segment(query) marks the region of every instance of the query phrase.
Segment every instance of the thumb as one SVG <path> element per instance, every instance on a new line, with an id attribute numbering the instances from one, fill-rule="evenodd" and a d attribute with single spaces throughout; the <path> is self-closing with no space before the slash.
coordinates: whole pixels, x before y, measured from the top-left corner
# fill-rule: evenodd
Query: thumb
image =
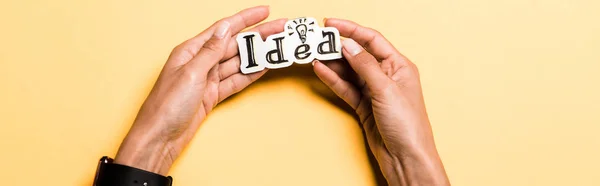
<path id="1" fill-rule="evenodd" d="M 213 33 L 211 38 L 203 44 L 201 48 L 195 57 L 185 65 L 191 68 L 199 71 L 203 74 L 207 74 L 210 69 L 215 65 L 221 61 L 226 51 L 229 42 L 231 37 L 230 28 L 230 23 L 226 21 L 221 21 L 217 26 Z"/>
<path id="2" fill-rule="evenodd" d="M 343 50 L 343 54 L 345 58 L 349 63 L 352 69 L 363 79 L 364 79 L 368 88 L 374 90 L 380 90 L 386 87 L 389 80 L 390 80 L 386 74 L 382 71 L 378 61 L 374 56 L 369 53 L 361 46 L 352 39 L 346 39 L 342 41 Z"/>

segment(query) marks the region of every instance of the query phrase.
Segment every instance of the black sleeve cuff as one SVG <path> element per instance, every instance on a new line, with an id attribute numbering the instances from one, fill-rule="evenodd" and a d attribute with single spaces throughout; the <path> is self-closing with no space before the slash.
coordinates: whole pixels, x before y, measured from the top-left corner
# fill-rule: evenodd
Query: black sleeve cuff
<path id="1" fill-rule="evenodd" d="M 136 168 L 123 165 L 105 162 L 104 164 L 102 159 L 98 168 L 97 174 L 94 186 L 172 186 L 172 179 L 170 176 L 166 177 L 161 175 Z"/>

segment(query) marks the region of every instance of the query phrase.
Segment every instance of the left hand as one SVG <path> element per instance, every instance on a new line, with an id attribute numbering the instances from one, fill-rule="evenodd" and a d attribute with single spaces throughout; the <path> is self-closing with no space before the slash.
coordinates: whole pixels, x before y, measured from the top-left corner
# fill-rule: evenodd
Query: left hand
<path id="1" fill-rule="evenodd" d="M 125 165 L 161 174 L 166 175 L 174 161 L 193 137 L 201 123 L 212 109 L 220 102 L 243 89 L 263 75 L 267 70 L 247 75 L 241 73 L 239 69 L 240 61 L 238 54 L 237 43 L 231 37 L 246 28 L 260 22 L 268 17 L 269 9 L 265 5 L 244 10 L 230 17 L 222 19 L 198 35 L 175 47 L 160 74 L 156 83 L 140 110 L 129 132 L 121 145 L 114 162 Z M 257 26 L 249 31 L 258 31 L 262 36 L 266 36 L 281 32 L 287 19 L 280 19 Z"/>

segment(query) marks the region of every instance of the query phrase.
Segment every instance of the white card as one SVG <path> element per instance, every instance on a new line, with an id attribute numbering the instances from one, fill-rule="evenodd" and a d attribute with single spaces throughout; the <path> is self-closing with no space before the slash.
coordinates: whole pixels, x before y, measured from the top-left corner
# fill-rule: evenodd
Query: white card
<path id="1" fill-rule="evenodd" d="M 239 33 L 236 39 L 238 45 L 241 63 L 240 68 L 242 73 L 247 74 L 261 71 L 266 68 L 273 69 L 282 68 L 290 66 L 294 63 L 302 64 L 311 63 L 314 59 L 325 60 L 329 60 L 342 58 L 340 35 L 338 30 L 333 27 L 328 27 L 320 28 L 315 18 L 306 17 L 289 20 L 285 25 L 284 32 L 268 36 L 264 42 L 258 32 L 249 32 Z"/>

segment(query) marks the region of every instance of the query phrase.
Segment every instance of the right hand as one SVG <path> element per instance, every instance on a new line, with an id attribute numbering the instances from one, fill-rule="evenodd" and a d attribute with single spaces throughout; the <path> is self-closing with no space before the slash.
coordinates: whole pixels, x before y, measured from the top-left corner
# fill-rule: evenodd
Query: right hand
<path id="1" fill-rule="evenodd" d="M 342 53 L 347 62 L 340 60 L 324 62 L 314 61 L 314 72 L 323 82 L 356 111 L 366 135 L 367 141 L 371 150 L 379 164 L 383 174 L 390 185 L 450 185 L 436 149 L 431 128 L 425 107 L 417 66 L 401 54 L 378 32 L 349 21 L 338 19 L 325 19 L 325 26 L 338 28 L 341 36 L 349 38 L 342 41 L 343 48 Z"/>
<path id="2" fill-rule="evenodd" d="M 268 7 L 260 6 L 247 9 L 229 17 L 222 19 L 196 36 L 182 43 L 174 49 L 162 70 L 152 90 L 142 106 L 130 130 L 121 145 L 115 159 L 115 163 L 134 167 L 161 174 L 166 175 L 174 162 L 193 137 L 203 121 L 216 105 L 230 96 L 240 91 L 265 74 L 266 70 L 251 74 L 242 74 L 239 68 L 240 62 L 235 35 L 239 32 L 267 18 L 269 14 Z M 264 23 L 250 30 L 257 32 L 264 36 L 282 32 L 287 19 L 279 19 L 271 22 Z"/>

